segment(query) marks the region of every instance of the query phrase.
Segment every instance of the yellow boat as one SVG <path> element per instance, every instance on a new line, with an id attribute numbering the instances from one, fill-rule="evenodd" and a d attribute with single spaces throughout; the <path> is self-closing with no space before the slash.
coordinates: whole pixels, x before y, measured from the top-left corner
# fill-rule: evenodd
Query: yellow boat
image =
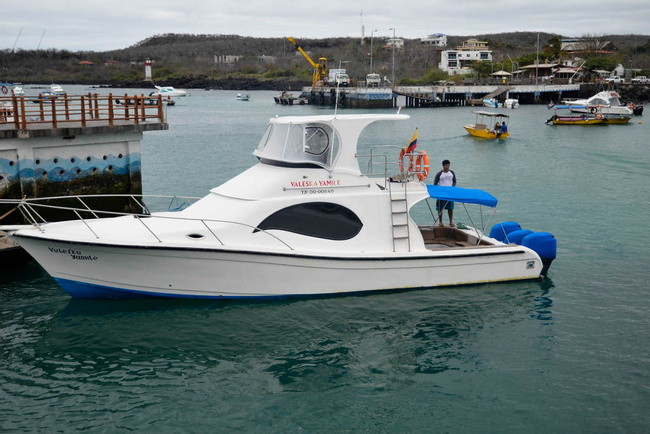
<path id="1" fill-rule="evenodd" d="M 620 114 L 604 114 L 602 111 L 602 106 L 587 106 L 565 105 L 555 106 L 555 115 L 546 121 L 548 124 L 557 125 L 587 125 L 610 124 L 626 124 L 632 117 Z"/>
<path id="2" fill-rule="evenodd" d="M 483 111 L 472 111 L 476 116 L 476 120 L 474 124 L 467 124 L 463 126 L 471 136 L 487 139 L 506 139 L 511 134 L 508 132 L 509 120 L 509 115 Z"/>

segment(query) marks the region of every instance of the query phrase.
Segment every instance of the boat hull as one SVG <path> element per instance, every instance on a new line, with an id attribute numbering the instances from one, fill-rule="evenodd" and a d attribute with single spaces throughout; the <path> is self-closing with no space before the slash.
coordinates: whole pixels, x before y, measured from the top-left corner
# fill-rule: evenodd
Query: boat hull
<path id="1" fill-rule="evenodd" d="M 553 125 L 594 125 L 603 124 L 603 119 L 580 119 L 564 118 L 558 117 L 557 119 L 553 119 L 552 122 Z"/>
<path id="2" fill-rule="evenodd" d="M 382 256 L 331 257 L 310 255 L 210 249 L 206 250 L 166 247 L 136 247 L 57 241 L 31 236 L 17 236 L 18 241 L 71 296 L 77 298 L 190 298 L 221 299 L 295 297 L 400 289 L 408 289 L 534 279 L 539 278 L 543 265 L 538 255 L 527 247 L 508 245 L 444 250 Z"/>

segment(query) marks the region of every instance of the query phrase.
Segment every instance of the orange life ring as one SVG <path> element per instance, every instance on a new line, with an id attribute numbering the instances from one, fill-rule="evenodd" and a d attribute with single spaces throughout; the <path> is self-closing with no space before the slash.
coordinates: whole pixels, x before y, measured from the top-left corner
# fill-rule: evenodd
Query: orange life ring
<path id="1" fill-rule="evenodd" d="M 635 104 L 634 103 L 630 103 L 630 108 L 633 109 L 635 108 Z"/>
<path id="2" fill-rule="evenodd" d="M 3 85 L 1 89 L 2 89 L 2 93 L 5 94 L 9 93 L 8 92 L 8 87 L 4 85 Z"/>
<path id="3" fill-rule="evenodd" d="M 419 180 L 424 181 L 427 177 L 430 170 L 429 161 L 429 157 L 425 151 L 420 151 L 416 157 L 412 154 L 409 155 L 408 171 L 416 173 Z M 400 172 L 404 172 L 404 160 L 405 152 L 403 148 L 400 152 L 399 161 L 399 166 Z"/>
<path id="4" fill-rule="evenodd" d="M 601 113 L 596 113 L 595 118 L 598 119 L 603 119 L 603 114 Z"/>
<path id="5" fill-rule="evenodd" d="M 405 171 L 404 164 L 404 158 L 405 154 L 406 154 L 404 149 L 403 148 L 400 152 L 399 157 L 399 168 L 400 172 L 404 172 Z M 409 160 L 408 171 L 413 171 L 414 169 L 414 159 L 413 154 L 409 154 Z"/>
<path id="6" fill-rule="evenodd" d="M 420 181 L 424 181 L 427 177 L 429 173 L 430 168 L 429 163 L 429 157 L 425 151 L 421 151 L 416 160 L 415 165 L 415 172 L 417 172 L 417 176 Z"/>

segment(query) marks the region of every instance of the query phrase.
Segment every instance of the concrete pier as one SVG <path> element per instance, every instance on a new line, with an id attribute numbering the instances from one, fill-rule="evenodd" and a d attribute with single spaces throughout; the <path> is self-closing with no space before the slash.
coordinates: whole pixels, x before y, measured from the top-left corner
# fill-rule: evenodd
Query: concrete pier
<path id="1" fill-rule="evenodd" d="M 93 95 L 75 96 L 64 96 L 55 97 L 16 97 L 0 98 L 0 199 L 13 199 L 88 194 L 142 194 L 140 145 L 144 131 L 167 130 L 165 107 L 160 99 L 141 96 L 118 97 Z M 19 217 L 13 214 L 1 222 L 6 225 Z M 0 207 L 0 216 L 7 212 L 6 207 Z M 116 211 L 122 205 L 116 204 Z"/>

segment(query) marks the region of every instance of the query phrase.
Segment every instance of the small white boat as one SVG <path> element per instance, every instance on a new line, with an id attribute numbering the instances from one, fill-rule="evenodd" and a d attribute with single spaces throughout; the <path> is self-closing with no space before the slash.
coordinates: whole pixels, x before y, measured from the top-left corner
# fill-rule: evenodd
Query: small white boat
<path id="1" fill-rule="evenodd" d="M 158 92 L 151 92 L 150 96 L 162 95 L 164 99 L 171 98 L 184 97 L 188 95 L 187 91 L 183 90 L 178 90 L 171 86 L 155 86 Z"/>
<path id="2" fill-rule="evenodd" d="M 24 89 L 21 83 L 14 83 L 0 82 L 0 96 L 13 96 L 11 95 L 21 96 L 25 94 Z"/>
<path id="3" fill-rule="evenodd" d="M 61 85 L 57 84 L 51 84 L 49 94 L 52 95 L 59 96 L 64 95 L 67 93 L 63 87 Z"/>
<path id="4" fill-rule="evenodd" d="M 236 96 L 236 100 L 241 101 L 248 101 L 250 100 L 250 96 L 247 94 L 237 94 Z"/>
<path id="5" fill-rule="evenodd" d="M 218 298 L 293 297 L 536 279 L 546 273 L 555 255 L 556 241 L 550 233 L 525 231 L 512 222 L 495 225 L 487 237 L 481 211 L 481 228 L 460 224 L 456 227 L 442 226 L 433 210 L 430 223 L 417 223 L 410 213 L 418 203 L 426 211 L 425 201 L 432 199 L 493 207 L 498 203 L 492 195 L 479 190 L 428 185 L 423 182 L 429 172 L 427 153 L 407 151 L 400 146 L 375 146 L 362 153 L 356 146 L 363 129 L 374 122 L 405 121 L 410 117 L 398 114 L 357 114 L 272 118 L 254 154 L 260 162 L 181 210 L 152 213 L 142 204 L 143 213 L 115 217 L 111 213 L 92 212 L 81 202 L 76 211 L 82 219 L 48 224 L 36 219 L 33 225 L 3 227 L 71 296 L 85 298 L 130 298 L 139 297 Z M 38 199 L 15 202 L 27 216 L 38 216 Z"/>
<path id="6" fill-rule="evenodd" d="M 507 98 L 504 103 L 504 107 L 508 108 L 513 109 L 519 108 L 519 104 L 518 99 Z"/>
<path id="7" fill-rule="evenodd" d="M 488 107 L 494 108 L 498 108 L 503 106 L 503 104 L 496 99 L 494 98 L 487 98 L 483 100 L 483 106 Z"/>

